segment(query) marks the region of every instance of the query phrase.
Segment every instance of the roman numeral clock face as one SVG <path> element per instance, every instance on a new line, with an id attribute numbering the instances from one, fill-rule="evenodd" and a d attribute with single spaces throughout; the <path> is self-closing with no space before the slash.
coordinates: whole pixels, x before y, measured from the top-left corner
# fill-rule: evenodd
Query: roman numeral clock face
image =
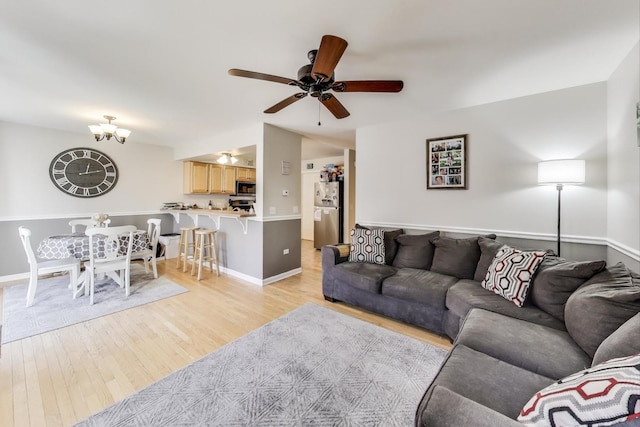
<path id="1" fill-rule="evenodd" d="M 54 185 L 63 192 L 77 197 L 88 198 L 100 196 L 111 190 L 115 185 L 118 179 L 118 171 L 114 162 L 105 154 L 89 148 L 76 148 L 60 152 L 52 161 L 49 169 L 50 177 Z"/>

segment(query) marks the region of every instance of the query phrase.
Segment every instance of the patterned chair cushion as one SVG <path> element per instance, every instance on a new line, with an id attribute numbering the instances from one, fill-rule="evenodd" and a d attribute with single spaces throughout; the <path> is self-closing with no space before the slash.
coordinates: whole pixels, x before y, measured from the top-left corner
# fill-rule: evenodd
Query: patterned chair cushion
<path id="1" fill-rule="evenodd" d="M 547 253 L 540 251 L 521 251 L 506 245 L 505 244 L 497 253 L 489 268 L 485 277 L 481 284 L 484 288 L 492 291 L 517 305 L 521 308 L 527 296 L 529 288 L 533 276 Z"/>
<path id="2" fill-rule="evenodd" d="M 349 257 L 349 262 L 364 263 L 385 264 L 384 230 L 377 230 L 358 228 L 351 229 L 351 247 Z"/>
<path id="3" fill-rule="evenodd" d="M 613 425 L 618 422 L 640 419 L 640 354 L 632 356 L 610 360 L 562 379 L 536 393 L 523 408 L 517 420 L 529 426 L 588 426 L 592 427 Z"/>

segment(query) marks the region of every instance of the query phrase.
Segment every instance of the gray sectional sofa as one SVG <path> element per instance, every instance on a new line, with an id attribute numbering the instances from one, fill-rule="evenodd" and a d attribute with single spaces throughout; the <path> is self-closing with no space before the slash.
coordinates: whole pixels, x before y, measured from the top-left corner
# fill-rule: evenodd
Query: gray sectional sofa
<path id="1" fill-rule="evenodd" d="M 341 301 L 446 335 L 453 341 L 453 346 L 435 378 L 422 399 L 416 414 L 416 426 L 484 426 L 521 425 L 516 419 L 527 402 L 540 390 L 569 375 L 611 359 L 640 353 L 640 276 L 620 264 L 606 268 L 604 261 L 571 262 L 547 253 L 531 281 L 527 299 L 521 307 L 480 285 L 502 245 L 493 235 L 461 239 L 444 238 L 437 232 L 421 235 L 408 235 L 397 230 L 384 233 L 385 263 L 349 262 L 349 254 L 344 247 L 328 246 L 322 248 L 323 292 L 327 301 Z M 640 413 L 640 386 L 636 410 Z M 640 425 L 640 418 L 625 424 Z"/>

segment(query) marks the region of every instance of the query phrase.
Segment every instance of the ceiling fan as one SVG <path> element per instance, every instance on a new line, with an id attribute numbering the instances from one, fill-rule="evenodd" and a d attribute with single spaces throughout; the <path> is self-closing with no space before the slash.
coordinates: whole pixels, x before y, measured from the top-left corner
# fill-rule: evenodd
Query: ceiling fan
<path id="1" fill-rule="evenodd" d="M 326 93 L 330 90 L 337 92 L 400 92 L 403 87 L 403 82 L 399 80 L 369 80 L 335 81 L 334 70 L 345 50 L 348 44 L 344 39 L 331 35 L 324 35 L 318 49 L 309 51 L 307 55 L 310 63 L 301 67 L 297 74 L 297 80 L 278 76 L 232 68 L 228 71 L 229 75 L 263 80 L 295 86 L 302 90 L 270 107 L 263 112 L 269 114 L 275 113 L 309 95 L 317 99 L 339 120 L 347 117 L 351 114 L 338 100 L 332 93 Z"/>

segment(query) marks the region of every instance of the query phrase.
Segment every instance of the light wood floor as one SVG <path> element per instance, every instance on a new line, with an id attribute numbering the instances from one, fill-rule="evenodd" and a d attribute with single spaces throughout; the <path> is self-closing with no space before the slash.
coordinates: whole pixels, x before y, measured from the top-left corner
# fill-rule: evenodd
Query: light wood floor
<path id="1" fill-rule="evenodd" d="M 218 277 L 207 272 L 200 282 L 176 269 L 174 260 L 158 262 L 159 273 L 189 289 L 187 293 L 40 335 L 3 345 L 0 357 L 0 426 L 67 426 L 85 418 L 206 355 L 268 322 L 308 302 L 312 302 L 446 349 L 450 347 L 448 340 L 418 328 L 413 327 L 339 303 L 332 304 L 323 299 L 321 288 L 320 252 L 313 249 L 311 241 L 303 241 L 302 260 L 303 273 L 263 288 L 225 275 Z"/>

